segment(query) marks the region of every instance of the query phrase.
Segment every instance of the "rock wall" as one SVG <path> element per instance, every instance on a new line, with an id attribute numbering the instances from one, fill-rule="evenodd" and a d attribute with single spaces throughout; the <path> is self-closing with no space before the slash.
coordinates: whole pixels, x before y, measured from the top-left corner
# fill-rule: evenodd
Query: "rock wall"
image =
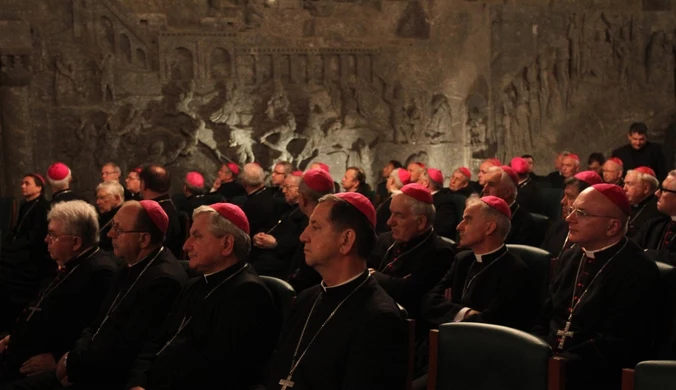
<path id="1" fill-rule="evenodd" d="M 61 160 L 73 167 L 76 190 L 91 193 L 99 180 L 100 165 L 112 159 L 126 169 L 148 162 L 164 163 L 177 177 L 194 168 L 213 178 L 219 164 L 230 159 L 242 164 L 255 160 L 268 167 L 277 159 L 286 159 L 303 168 L 314 160 L 328 163 L 337 181 L 349 165 L 363 166 L 374 184 L 382 166 L 390 159 L 423 161 L 443 169 L 447 176 L 458 165 L 476 166 L 483 157 L 497 156 L 504 159 L 530 151 L 545 171 L 554 152 L 565 148 L 581 154 L 609 150 L 624 143 L 626 130 L 631 121 L 646 121 L 652 130 L 651 137 L 663 140 L 674 115 L 674 5 L 672 0 L 513 0 L 501 1 L 419 0 L 47 0 L 39 2 L 0 0 L 0 63 L 3 75 L 0 86 L 1 195 L 18 194 L 19 180 L 25 171 L 44 171 L 52 161 Z"/>

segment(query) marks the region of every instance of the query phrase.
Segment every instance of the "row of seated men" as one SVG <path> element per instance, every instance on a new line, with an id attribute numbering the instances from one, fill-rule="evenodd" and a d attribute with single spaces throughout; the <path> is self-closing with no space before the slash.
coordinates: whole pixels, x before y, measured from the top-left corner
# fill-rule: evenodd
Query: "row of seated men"
<path id="1" fill-rule="evenodd" d="M 294 253 L 301 260 L 288 277 L 290 283 L 309 274 L 307 283 L 277 340 L 276 311 L 268 292 L 259 296 L 245 288 L 245 297 L 259 297 L 262 301 L 248 300 L 229 290 L 243 276 L 255 278 L 255 271 L 245 263 L 264 245 L 246 212 L 226 202 L 195 210 L 189 239 L 182 245 L 190 259 L 190 266 L 204 275 L 187 283 L 172 310 L 172 293 L 152 278 L 151 266 L 160 258 L 167 268 L 159 278 L 180 285 L 185 277 L 171 253 L 162 249 L 171 220 L 158 201 L 128 202 L 114 214 L 108 233 L 115 256 L 125 260 L 101 306 L 93 309 L 93 320 L 81 322 L 86 329 L 58 351 L 42 345 L 16 359 L 7 377 L 13 388 L 52 388 L 72 384 L 86 388 L 139 388 L 224 387 L 228 384 L 265 384 L 269 389 L 402 388 L 407 349 L 403 316 L 394 302 L 401 304 L 410 318 L 416 319 L 419 345 L 418 384 L 424 383 L 426 330 L 448 321 L 476 321 L 494 323 L 531 331 L 547 340 L 555 351 L 570 360 L 570 388 L 615 388 L 620 369 L 654 354 L 653 328 L 657 313 L 657 267 L 640 246 L 624 237 L 632 206 L 619 185 L 585 182 L 581 172 L 576 196 L 565 218 L 570 230 L 566 240 L 572 245 L 559 255 L 547 300 L 537 302 L 537 274 L 505 246 L 516 226 L 514 200 L 516 183 L 510 166 L 489 168 L 483 197 L 469 197 L 458 230 L 460 253 L 438 236 L 433 228 L 436 216 L 432 191 L 418 183 L 403 185 L 391 198 L 389 206 L 391 231 L 376 237 L 377 213 L 370 200 L 357 192 L 346 192 L 331 196 L 335 183 L 324 169 L 311 169 L 300 176 L 288 175 L 285 191 L 297 187 L 298 212 L 307 218 Z M 72 282 L 78 263 L 67 260 L 106 253 L 93 248 L 94 238 L 79 246 L 81 252 L 57 259 L 54 244 L 79 244 L 84 233 L 56 227 L 52 213 L 46 240 L 51 257 L 64 266 L 25 308 L 17 323 L 7 325 L 6 349 L 11 350 L 15 332 L 40 317 L 49 322 L 47 305 Z M 676 171 L 662 185 L 658 207 L 674 202 Z M 83 202 L 66 202 L 52 207 L 51 213 Z M 217 222 L 234 224 L 239 230 L 216 229 Z M 537 232 L 523 230 L 516 235 L 522 240 Z M 40 374 L 21 379 L 38 365 Z M 271 326 L 262 330 L 254 324 Z"/>

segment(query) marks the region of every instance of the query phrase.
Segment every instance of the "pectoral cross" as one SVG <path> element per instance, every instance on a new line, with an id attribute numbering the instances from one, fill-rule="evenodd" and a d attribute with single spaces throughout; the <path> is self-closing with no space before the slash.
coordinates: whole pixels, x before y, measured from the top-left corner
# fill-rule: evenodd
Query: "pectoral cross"
<path id="1" fill-rule="evenodd" d="M 280 379 L 279 384 L 283 386 L 282 387 L 281 390 L 287 390 L 287 388 L 291 388 L 293 387 L 295 383 L 292 381 L 291 382 L 292 374 L 291 374 L 285 379 Z"/>
<path id="2" fill-rule="evenodd" d="M 42 310 L 39 306 L 32 306 L 27 309 L 31 312 L 27 318 L 26 321 L 29 321 L 32 317 L 36 311 L 39 312 L 43 311 Z"/>
<path id="3" fill-rule="evenodd" d="M 560 337 L 560 342 L 559 340 L 558 348 L 559 350 L 563 350 L 565 342 L 568 337 L 572 338 L 574 334 L 574 332 L 570 331 L 571 322 L 567 321 L 563 330 L 558 330 L 556 334 L 556 335 Z"/>

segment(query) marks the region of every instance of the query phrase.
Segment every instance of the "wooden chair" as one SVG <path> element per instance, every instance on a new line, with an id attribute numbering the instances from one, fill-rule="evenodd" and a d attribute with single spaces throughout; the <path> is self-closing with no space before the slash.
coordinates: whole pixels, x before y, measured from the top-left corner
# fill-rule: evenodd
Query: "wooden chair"
<path id="1" fill-rule="evenodd" d="M 547 390 L 562 390 L 564 385 L 563 370 L 564 360 L 551 358 L 552 352 L 548 344 L 536 337 L 518 330 L 496 325 L 476 323 L 447 323 L 430 332 L 429 349 L 429 368 L 427 390 L 434 390 Z M 490 372 L 485 371 L 488 366 Z"/>
<path id="2" fill-rule="evenodd" d="M 416 341 L 416 324 L 415 320 L 408 318 L 408 312 L 401 304 L 397 303 L 397 305 L 402 316 L 406 318 L 407 325 L 408 339 L 408 356 L 407 367 L 406 386 L 406 390 L 411 390 L 414 378 L 415 361 L 416 347 L 415 343 Z"/>
<path id="3" fill-rule="evenodd" d="M 622 383 L 621 390 L 652 390 L 673 389 L 676 384 L 676 361 L 645 361 L 639 363 L 635 369 L 624 369 L 622 372 Z"/>

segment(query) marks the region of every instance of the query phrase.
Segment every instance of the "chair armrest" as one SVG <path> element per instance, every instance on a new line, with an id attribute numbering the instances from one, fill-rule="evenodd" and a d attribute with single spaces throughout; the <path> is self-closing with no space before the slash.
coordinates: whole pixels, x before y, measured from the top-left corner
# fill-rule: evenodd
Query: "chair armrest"
<path id="1" fill-rule="evenodd" d="M 436 388 L 437 377 L 438 369 L 438 344 L 439 332 L 436 328 L 430 331 L 429 338 L 429 366 L 428 373 L 427 390 L 435 390 Z"/>
<path id="2" fill-rule="evenodd" d="M 634 386 L 634 379 L 635 371 L 634 369 L 624 368 L 622 371 L 622 377 L 621 390 L 633 390 Z"/>
<path id="3" fill-rule="evenodd" d="M 548 370 L 548 390 L 565 390 L 565 359 L 561 357 L 556 356 L 549 359 Z"/>

